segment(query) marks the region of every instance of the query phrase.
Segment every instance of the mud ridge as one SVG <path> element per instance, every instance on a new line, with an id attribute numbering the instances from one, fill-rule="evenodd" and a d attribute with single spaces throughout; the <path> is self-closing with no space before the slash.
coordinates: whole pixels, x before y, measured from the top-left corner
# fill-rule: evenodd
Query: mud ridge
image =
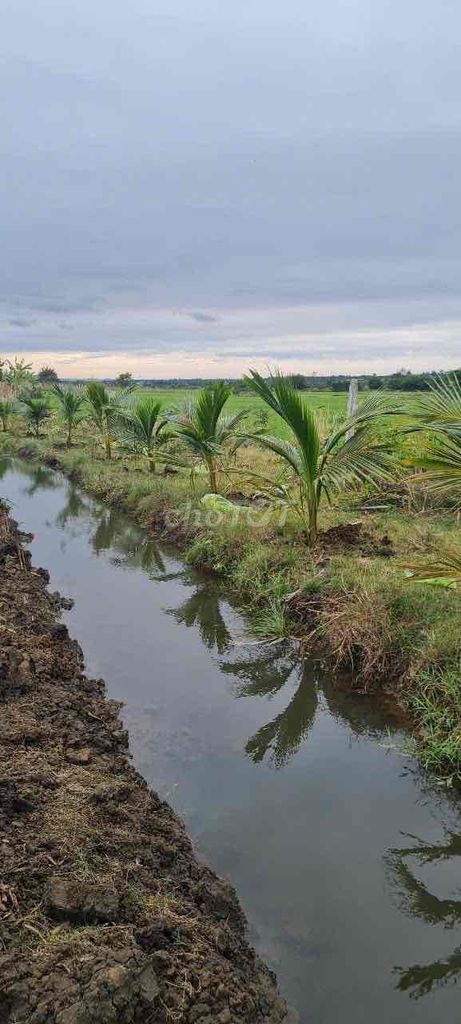
<path id="1" fill-rule="evenodd" d="M 85 677 L 82 652 L 59 619 L 59 599 L 47 591 L 48 572 L 33 568 L 25 537 L 3 507 L 0 511 L 0 823 L 0 1024 L 241 1024 L 288 1024 L 298 1019 L 278 995 L 275 978 L 246 942 L 244 918 L 232 887 L 197 860 L 184 827 L 170 807 L 153 792 L 129 763 L 128 738 L 120 719 L 120 704 L 106 698 L 104 682 Z"/>

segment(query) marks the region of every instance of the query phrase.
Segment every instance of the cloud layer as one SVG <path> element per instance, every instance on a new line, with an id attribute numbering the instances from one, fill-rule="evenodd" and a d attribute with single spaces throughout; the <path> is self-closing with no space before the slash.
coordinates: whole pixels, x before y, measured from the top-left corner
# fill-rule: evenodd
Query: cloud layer
<path id="1" fill-rule="evenodd" d="M 0 157 L 6 182 L 1 203 L 0 348 L 5 352 L 20 351 L 67 367 L 69 373 L 108 373 L 127 367 L 140 375 L 238 374 L 251 360 L 278 362 L 290 369 L 344 371 L 457 366 L 461 320 L 460 69 L 456 42 L 461 28 L 461 11 L 455 0 L 391 0 L 376 6 L 365 0 L 328 0 L 316 7 L 299 0 L 241 0 L 222 6 L 211 0 L 139 0 L 59 5 L 52 0 L 9 0 L 2 28 L 0 86 L 3 109 Z"/>

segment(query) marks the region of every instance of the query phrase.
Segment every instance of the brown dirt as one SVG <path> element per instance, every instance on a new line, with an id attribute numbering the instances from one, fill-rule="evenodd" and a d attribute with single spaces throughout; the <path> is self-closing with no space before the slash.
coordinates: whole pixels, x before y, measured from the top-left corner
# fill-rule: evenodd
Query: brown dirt
<path id="1" fill-rule="evenodd" d="M 103 683 L 84 676 L 82 652 L 59 621 L 56 597 L 46 591 L 47 572 L 33 569 L 15 524 L 2 512 L 0 516 L 0 769 L 0 1024 L 179 1024 L 279 1024 L 294 1019 L 277 993 L 275 979 L 246 942 L 244 919 L 232 887 L 196 859 L 182 823 L 128 763 L 127 734 L 121 726 L 118 703 L 105 698 Z"/>
<path id="2" fill-rule="evenodd" d="M 392 543 L 387 533 L 380 537 L 371 529 L 359 521 L 340 524 L 325 531 L 319 531 L 318 546 L 321 552 L 328 554 L 354 549 L 364 555 L 388 557 L 394 554 Z"/>

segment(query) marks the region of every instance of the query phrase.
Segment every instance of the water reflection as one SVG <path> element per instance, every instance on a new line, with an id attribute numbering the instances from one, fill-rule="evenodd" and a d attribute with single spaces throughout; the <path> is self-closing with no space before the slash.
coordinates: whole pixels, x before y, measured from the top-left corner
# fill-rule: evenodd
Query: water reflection
<path id="1" fill-rule="evenodd" d="M 217 590 L 211 581 L 206 580 L 195 587 L 188 599 L 175 609 L 168 609 L 166 613 L 173 616 L 178 623 L 189 627 L 193 626 L 197 627 L 201 639 L 205 646 L 211 650 L 215 649 L 221 655 L 230 647 L 232 639 L 221 610 L 221 601 Z"/>
<path id="2" fill-rule="evenodd" d="M 60 511 L 57 515 L 55 521 L 56 525 L 62 528 L 66 526 L 72 520 L 82 516 L 86 509 L 86 505 L 82 497 L 75 487 L 69 486 L 66 492 L 66 499 L 65 503 Z"/>
<path id="3" fill-rule="evenodd" d="M 98 506 L 52 472 L 21 466 L 21 476 L 9 493 L 21 508 L 21 495 L 50 490 L 50 498 L 22 502 L 32 522 L 39 522 L 44 562 L 79 581 L 76 607 L 88 606 L 79 623 L 87 646 L 93 642 L 91 582 L 101 576 L 101 587 L 113 587 L 114 597 L 95 650 L 107 654 L 107 678 L 119 678 L 123 697 L 136 637 L 139 649 L 133 671 L 132 714 L 150 741 L 145 767 L 155 785 L 162 779 L 169 799 L 179 780 L 182 804 L 211 857 L 239 886 L 284 983 L 292 984 L 295 998 L 306 1013 L 302 1020 L 369 1020 L 431 1024 L 436 1017 L 430 994 L 457 984 L 461 976 L 461 900 L 453 884 L 438 892 L 447 870 L 454 876 L 461 852 L 461 834 L 441 829 L 449 802 L 429 782 L 425 791 L 416 771 L 391 752 L 387 762 L 376 742 L 353 745 L 357 736 L 382 742 L 388 722 L 374 700 L 342 690 L 314 662 L 306 663 L 292 644 L 242 646 L 235 642 L 242 633 L 242 622 L 223 588 L 192 570 L 118 512 Z M 126 606 L 135 608 L 133 633 L 125 644 Z M 173 580 L 173 586 L 147 588 L 141 573 L 158 582 Z M 67 558 L 52 559 L 56 537 L 53 526 Z M 444 993 L 447 1020 L 458 992 Z M 417 835 L 441 836 L 439 843 L 420 840 Z M 384 857 L 388 886 L 383 885 L 383 850 L 392 845 Z M 175 628 L 174 623 L 193 629 L 195 637 Z M 105 572 L 107 565 L 118 566 L 128 573 Z M 11 465 L 0 461 L 0 478 Z M 157 663 L 157 638 L 164 644 Z M 415 833 L 402 839 L 401 826 Z"/>
<path id="4" fill-rule="evenodd" d="M 115 509 L 105 509 L 97 508 L 83 498 L 80 491 L 69 483 L 66 489 L 66 503 L 57 515 L 55 521 L 56 525 L 63 527 L 71 520 L 85 517 L 92 527 L 90 542 L 93 552 L 97 555 L 110 551 L 110 563 L 128 569 L 141 569 L 155 579 L 167 580 L 176 578 L 182 571 L 167 572 L 164 558 L 156 541 Z"/>
<path id="5" fill-rule="evenodd" d="M 301 677 L 300 683 L 284 711 L 275 716 L 273 720 L 260 728 L 248 741 L 245 748 L 246 752 L 256 763 L 260 762 L 267 756 L 272 764 L 278 768 L 284 766 L 288 761 L 295 754 L 306 739 L 314 721 L 318 703 L 318 693 L 316 683 L 306 665 Z"/>
<path id="6" fill-rule="evenodd" d="M 282 768 L 297 751 L 307 736 L 315 718 L 318 702 L 317 682 L 314 676 L 312 664 L 301 660 L 295 648 L 280 644 L 278 650 L 273 647 L 258 648 L 256 655 L 222 663 L 221 668 L 224 674 L 235 676 L 239 681 L 233 690 L 237 698 L 258 696 L 273 697 L 293 678 L 297 684 L 295 690 L 285 709 L 257 730 L 246 743 L 245 750 L 256 764 L 267 758 L 274 767 Z"/>
<path id="7" fill-rule="evenodd" d="M 461 923 L 461 898 L 441 898 L 431 891 L 428 885 L 412 870 L 411 861 L 420 869 L 427 865 L 449 862 L 461 856 L 461 834 L 446 830 L 446 842 L 439 844 L 426 844 L 415 836 L 416 845 L 390 850 L 385 859 L 389 879 L 401 910 L 412 918 L 418 918 L 430 925 L 440 925 L 446 929 L 451 929 Z M 395 971 L 399 978 L 397 988 L 408 993 L 412 998 L 417 999 L 429 993 L 435 988 L 457 983 L 461 976 L 461 946 L 457 946 L 449 956 L 424 964 L 414 964 L 407 968 L 397 967 Z"/>

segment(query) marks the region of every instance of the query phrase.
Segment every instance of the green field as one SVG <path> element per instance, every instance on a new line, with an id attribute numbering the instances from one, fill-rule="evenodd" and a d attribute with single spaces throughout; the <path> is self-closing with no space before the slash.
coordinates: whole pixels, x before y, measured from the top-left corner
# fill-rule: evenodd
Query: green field
<path id="1" fill-rule="evenodd" d="M 258 396 L 249 393 L 245 394 L 232 395 L 226 407 L 226 413 L 231 415 L 237 412 L 244 411 L 247 415 L 249 425 L 253 426 L 258 423 L 261 413 L 266 416 L 265 425 L 273 433 L 284 436 L 288 436 L 289 431 L 276 415 L 266 407 Z M 331 419 L 346 415 L 348 397 L 346 392 L 323 391 L 311 391 L 301 392 L 307 405 L 324 416 L 327 423 Z M 142 393 L 153 394 L 161 400 L 166 410 L 176 409 L 185 403 L 194 402 L 198 394 L 198 389 L 187 389 L 143 388 Z M 400 392 L 388 392 L 389 402 L 404 407 L 413 396 Z M 364 393 L 358 395 L 360 401 Z"/>

